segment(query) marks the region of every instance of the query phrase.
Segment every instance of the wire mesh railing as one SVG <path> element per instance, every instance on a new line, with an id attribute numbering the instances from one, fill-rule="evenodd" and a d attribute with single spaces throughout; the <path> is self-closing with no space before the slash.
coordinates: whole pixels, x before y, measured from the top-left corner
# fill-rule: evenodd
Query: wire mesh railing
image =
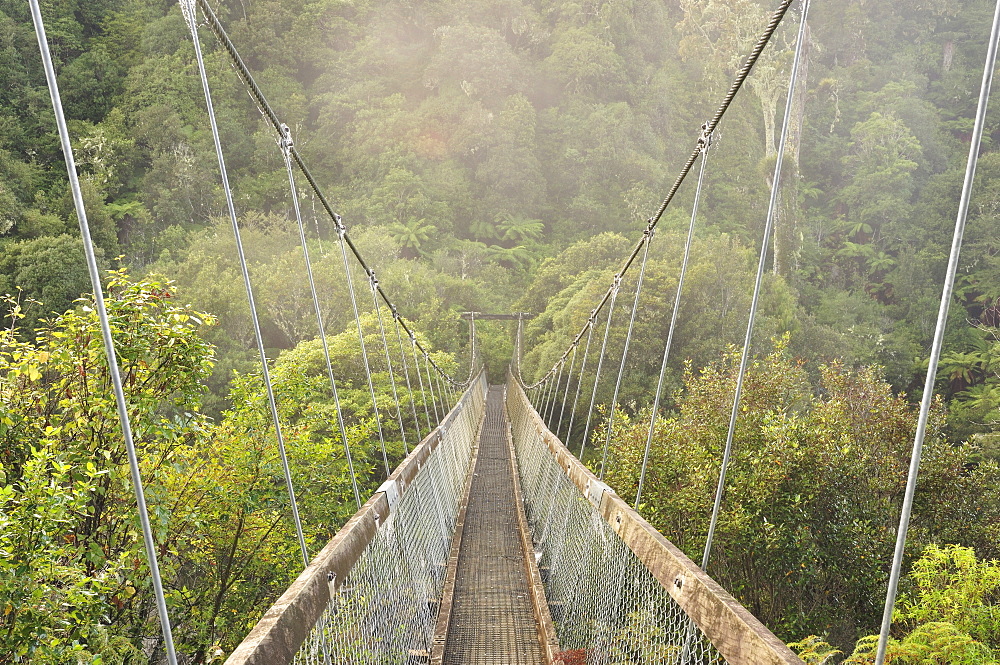
<path id="1" fill-rule="evenodd" d="M 485 371 L 481 371 L 452 410 L 391 475 L 383 485 L 322 550 L 225 662 L 229 665 L 342 665 L 390 665 L 426 662 L 434 636 L 435 624 L 459 503 L 480 421 L 483 416 L 487 386 Z"/>
<path id="2" fill-rule="evenodd" d="M 584 658 L 587 665 L 610 665 L 668 663 L 707 665 L 719 663 L 746 664 L 802 664 L 801 660 L 732 597 L 577 460 L 548 429 L 527 398 L 519 382 L 512 375 L 508 381 L 507 402 L 527 518 L 559 646 L 569 659 Z"/>

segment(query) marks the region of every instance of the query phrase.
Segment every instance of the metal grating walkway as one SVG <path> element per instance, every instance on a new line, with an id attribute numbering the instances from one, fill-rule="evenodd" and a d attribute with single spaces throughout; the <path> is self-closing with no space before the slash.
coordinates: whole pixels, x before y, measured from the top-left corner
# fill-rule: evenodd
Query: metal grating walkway
<path id="1" fill-rule="evenodd" d="M 451 619 L 444 654 L 444 665 L 535 665 L 544 662 L 533 608 L 516 513 L 517 508 L 507 436 L 507 421 L 502 386 L 489 389 L 477 461 L 474 469 L 457 567 Z"/>

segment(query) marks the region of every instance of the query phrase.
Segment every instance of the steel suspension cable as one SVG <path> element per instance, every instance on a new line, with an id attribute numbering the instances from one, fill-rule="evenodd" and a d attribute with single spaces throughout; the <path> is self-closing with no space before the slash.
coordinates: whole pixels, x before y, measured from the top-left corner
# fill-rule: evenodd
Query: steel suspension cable
<path id="1" fill-rule="evenodd" d="M 379 284 L 373 269 L 368 275 L 373 297 L 374 306 L 377 318 L 388 371 L 391 390 L 396 409 L 396 413 L 405 454 L 409 455 L 409 450 L 406 438 L 402 414 L 402 408 L 398 396 L 391 358 L 378 296 L 377 292 Z"/>
<path id="2" fill-rule="evenodd" d="M 683 287 L 688 269 L 693 238 L 705 175 L 708 153 L 711 143 L 711 134 L 704 133 L 702 141 L 702 154 L 698 178 L 686 240 L 678 283 L 673 304 L 671 318 L 652 408 L 636 497 L 633 507 L 638 511 L 644 484 L 657 414 L 664 383 L 667 365 L 677 324 Z"/>
<path id="3" fill-rule="evenodd" d="M 394 306 L 391 311 L 400 352 L 400 356 L 403 367 L 406 385 L 410 398 L 411 408 L 415 426 L 417 437 L 415 445 L 419 444 L 422 439 L 414 394 L 410 378 L 407 361 L 402 339 L 399 322 L 400 316 Z"/>
<path id="4" fill-rule="evenodd" d="M 356 324 L 367 383 L 372 401 L 373 412 L 385 470 L 387 478 L 391 473 L 388 461 L 384 434 L 379 409 L 364 338 L 364 334 L 355 292 L 352 274 L 348 260 L 345 245 L 346 229 L 338 214 L 336 221 L 336 227 L 340 242 L 342 258 L 347 282 L 347 289 L 349 293 Z"/>
<path id="5" fill-rule="evenodd" d="M 441 423 L 442 417 L 438 405 L 438 398 L 435 392 L 433 378 L 430 368 L 430 363 L 427 352 L 425 350 L 423 354 L 425 369 L 428 380 L 428 387 L 430 391 L 434 408 L 437 423 Z"/>
<path id="6" fill-rule="evenodd" d="M 606 321 L 606 326 L 596 369 L 591 399 L 581 445 L 579 459 L 583 461 L 593 411 L 597 394 L 603 361 L 605 356 L 613 315 L 615 302 L 621 285 L 621 275 L 616 275 L 614 281 L 611 298 Z"/>
<path id="7" fill-rule="evenodd" d="M 450 402 L 451 398 L 447 391 L 447 386 L 443 381 L 440 373 L 435 373 L 435 378 L 438 384 L 438 391 L 441 398 L 443 415 L 447 415 L 450 410 L 451 406 Z"/>
<path id="8" fill-rule="evenodd" d="M 196 23 L 194 0 L 180 0 L 195 47 L 195 54 L 204 95 L 226 201 L 227 209 L 234 235 L 238 257 L 247 297 L 253 327 L 261 363 L 263 380 L 267 396 L 268 404 L 276 435 L 280 457 L 290 501 L 295 528 L 298 539 L 304 566 L 308 565 L 309 559 L 294 491 L 293 483 L 275 398 L 250 276 L 243 245 L 226 165 L 216 116 Z"/>
<path id="9" fill-rule="evenodd" d="M 963 239 L 985 122 L 1000 38 L 1000 0 L 998 0 L 994 14 L 968 159 L 939 309 L 911 457 L 890 577 L 885 603 L 875 664 L 883 665 L 885 657 L 911 513 L 929 414 L 933 400 L 937 369 L 940 357 Z"/>
<path id="10" fill-rule="evenodd" d="M 276 133 L 280 138 L 282 123 L 255 80 L 212 8 L 208 0 L 179 0 L 183 3 L 196 4 L 201 9 L 208 25 L 227 54 L 237 74 L 244 83 L 249 94 L 262 114 L 273 127 Z M 328 199 L 296 148 L 292 146 L 290 150 L 292 157 L 324 210 L 335 224 L 339 224 L 340 215 L 335 212 Z M 371 269 L 350 237 L 345 231 L 344 241 L 367 275 Z M 390 308 L 393 304 L 383 289 L 379 286 L 377 293 Z M 411 332 L 403 320 L 400 324 L 407 333 Z M 436 371 L 442 370 L 431 361 Z M 423 351 L 423 347 L 417 342 L 418 347 Z"/>
<path id="11" fill-rule="evenodd" d="M 540 386 L 541 396 L 538 412 L 544 421 L 544 414 L 547 409 L 552 389 L 552 383 L 550 380 L 550 376 L 547 375 L 542 381 Z"/>
<path id="12" fill-rule="evenodd" d="M 573 371 L 575 366 L 578 344 L 574 344 L 573 347 L 571 363 L 569 372 L 567 376 L 567 381 L 559 414 L 559 418 L 556 424 L 556 437 L 558 438 L 564 416 L 567 401 L 570 388 Z"/>
<path id="13" fill-rule="evenodd" d="M 566 438 L 564 445 L 569 449 L 573 425 L 583 386 L 594 326 L 596 322 L 597 313 L 594 309 L 588 319 L 588 331 L 587 340 L 583 357 L 572 409 L 566 433 Z"/>
<path id="14" fill-rule="evenodd" d="M 706 124 L 704 129 L 708 134 L 712 134 L 728 110 L 736 95 L 742 87 L 764 49 L 770 41 L 794 0 L 782 0 L 773 13 L 761 34 L 735 76 L 727 92 L 712 118 Z M 691 170 L 701 150 L 699 137 L 698 143 L 685 163 L 658 209 L 649 219 L 647 228 L 655 228 L 662 216 Z M 645 238 L 638 241 L 617 275 L 623 278 L 641 251 Z M 613 285 L 607 289 L 595 309 L 599 313 L 611 298 Z M 573 340 L 578 342 L 587 330 L 585 326 Z"/>
<path id="15" fill-rule="evenodd" d="M 561 383 L 561 379 L 565 366 L 565 358 L 563 358 L 563 362 L 560 363 L 556 382 L 554 390 L 554 397 L 551 403 L 546 420 L 547 425 L 550 430 L 552 429 L 551 424 L 552 418 L 555 412 L 555 406 L 558 400 L 559 387 Z"/>
<path id="16" fill-rule="evenodd" d="M 603 449 L 599 478 L 603 482 L 605 475 L 607 456 L 614 429 L 614 415 L 625 370 L 638 306 L 648 259 L 649 247 L 655 231 L 650 225 L 645 232 L 645 242 L 635 294 L 626 335 L 622 357 L 611 402 L 606 437 Z"/>
<path id="17" fill-rule="evenodd" d="M 724 491 L 726 474 L 730 462 L 734 436 L 745 376 L 748 364 L 756 315 L 758 307 L 770 238 L 772 233 L 780 183 L 780 179 L 789 127 L 797 75 L 800 64 L 804 33 L 810 0 L 803 0 L 802 13 L 790 76 L 784 113 L 761 248 L 750 309 L 746 334 L 738 373 L 722 462 L 707 536 L 701 564 L 702 570 L 707 570 L 713 540 Z M 707 129 L 712 130 L 711 124 Z"/>
<path id="18" fill-rule="evenodd" d="M 95 308 L 99 319 L 107 362 L 127 455 L 147 561 L 149 566 L 159 621 L 163 635 L 168 665 L 178 665 L 156 552 L 156 543 L 152 532 L 135 443 L 114 342 L 111 330 L 92 238 L 55 71 L 38 0 L 30 0 L 30 9 L 55 117 L 58 135 L 66 166 L 72 196 L 84 247 L 85 258 L 94 295 Z"/>
<path id="19" fill-rule="evenodd" d="M 409 339 L 410 339 L 415 371 L 418 377 L 422 401 L 428 430 L 428 435 L 433 430 L 433 426 L 431 422 L 422 375 L 420 369 L 417 353 L 417 346 L 415 338 L 411 331 Z"/>
<path id="20" fill-rule="evenodd" d="M 290 192 L 306 269 L 316 320 L 329 382 L 335 406 L 338 426 L 340 431 L 350 474 L 353 492 L 359 511 L 362 505 L 349 440 L 347 435 L 333 369 L 320 306 L 304 229 L 290 152 L 293 142 L 288 125 L 282 124 L 283 136 L 280 144 L 286 167 L 289 182 Z"/>

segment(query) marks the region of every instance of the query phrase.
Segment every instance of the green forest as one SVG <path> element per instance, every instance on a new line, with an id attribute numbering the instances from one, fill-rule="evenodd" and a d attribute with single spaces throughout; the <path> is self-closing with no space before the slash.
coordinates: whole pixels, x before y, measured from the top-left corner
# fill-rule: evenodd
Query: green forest
<path id="1" fill-rule="evenodd" d="M 811 8 L 786 143 L 778 138 L 800 12 L 796 3 L 713 137 L 693 248 L 640 512 L 695 560 L 704 546 L 777 154 L 784 155 L 778 211 L 711 575 L 809 663 L 874 663 L 870 635 L 878 629 L 925 371 L 965 167 L 993 5 L 983 0 L 829 0 Z M 520 371 L 528 382 L 541 378 L 580 331 L 665 195 L 774 7 L 757 0 L 222 0 L 211 4 L 379 281 L 438 365 L 461 380 L 469 370 L 469 326 L 462 312 L 528 312 Z M 43 0 L 42 6 L 114 325 L 178 650 L 193 664 L 221 663 L 298 573 L 298 556 L 247 303 L 188 27 L 177 3 L 161 0 Z M 0 336 L 0 663 L 161 663 L 163 648 L 121 434 L 73 204 L 27 2 L 0 1 Z M 1000 245 L 1000 104 L 989 113 L 936 389 L 891 647 L 895 664 L 1000 662 L 1000 657 Z M 203 26 L 201 37 L 310 552 L 314 555 L 357 509 L 317 329 L 282 154 L 276 138 L 212 34 Z M 607 479 L 622 497 L 634 497 L 694 193 L 691 177 L 668 208 L 653 238 L 617 409 L 609 406 L 624 345 L 636 271 L 626 274 L 609 339 L 590 450 L 599 449 L 612 411 L 615 425 Z M 385 419 L 387 454 L 383 461 L 336 229 L 314 193 L 298 185 L 341 405 L 363 501 L 428 428 L 422 409 L 436 406 L 431 391 L 402 391 Z M 366 275 L 355 265 L 353 278 L 380 405 L 393 403 L 391 380 Z M 493 383 L 503 383 L 514 348 L 513 326 L 499 321 L 477 323 L 477 345 Z M 565 438 L 576 453 L 584 428 L 579 421 Z M 391 343 L 386 349 L 395 368 L 409 360 Z"/>

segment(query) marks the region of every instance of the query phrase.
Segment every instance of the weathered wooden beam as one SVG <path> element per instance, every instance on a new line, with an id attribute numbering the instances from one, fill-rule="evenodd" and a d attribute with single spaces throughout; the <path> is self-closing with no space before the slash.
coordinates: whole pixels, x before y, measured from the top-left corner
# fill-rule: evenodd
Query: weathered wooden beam
<path id="1" fill-rule="evenodd" d="M 549 429 L 534 409 L 517 381 L 508 381 L 508 399 L 521 399 L 531 418 L 535 430 L 545 443 L 562 470 L 663 587 L 713 644 L 727 662 L 733 665 L 803 665 L 803 661 L 733 597 L 680 550 L 670 542 L 575 457 Z"/>
<path id="2" fill-rule="evenodd" d="M 363 506 L 327 544 L 261 619 L 226 661 L 224 665 L 281 665 L 290 663 L 329 603 L 332 593 L 336 591 L 374 538 L 379 528 L 429 457 L 442 442 L 442 429 L 450 425 L 464 402 L 460 401 L 441 422 L 407 457 Z M 480 389 L 477 381 L 470 390 Z"/>

